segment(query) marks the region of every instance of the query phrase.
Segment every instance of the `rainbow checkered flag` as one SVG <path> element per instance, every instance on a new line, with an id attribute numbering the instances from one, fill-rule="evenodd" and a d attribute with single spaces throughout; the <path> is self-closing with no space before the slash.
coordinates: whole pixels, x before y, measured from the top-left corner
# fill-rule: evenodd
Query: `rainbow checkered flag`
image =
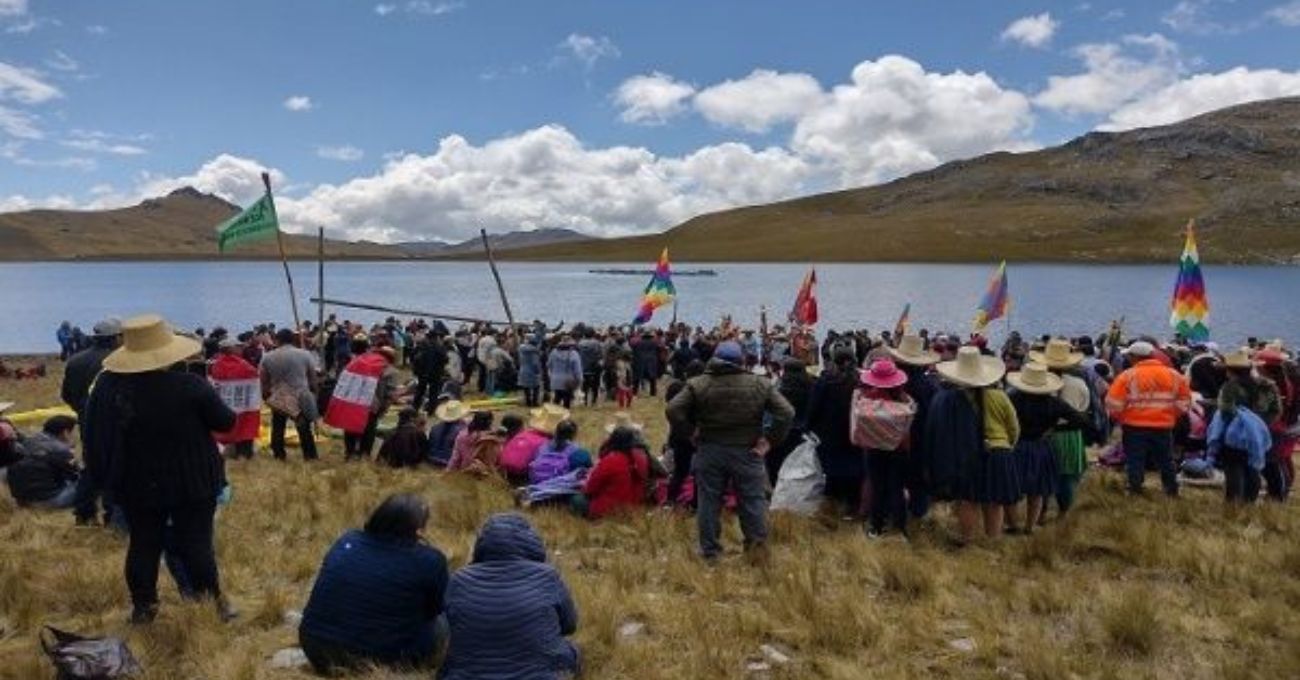
<path id="1" fill-rule="evenodd" d="M 646 324 L 651 320 L 656 309 L 670 303 L 675 299 L 676 291 L 671 279 L 671 268 L 667 247 L 662 252 L 651 280 L 645 288 L 639 308 L 633 321 L 634 325 Z"/>
<path id="2" fill-rule="evenodd" d="M 1207 323 L 1209 315 L 1209 305 L 1199 259 L 1199 255 L 1194 233 L 1194 221 L 1189 221 L 1186 231 L 1185 244 L 1180 260 L 1178 273 L 1171 302 L 1170 324 L 1175 332 L 1192 342 L 1203 342 L 1209 340 L 1210 332 Z"/>
<path id="3" fill-rule="evenodd" d="M 973 325 L 975 333 L 981 333 L 989 323 L 1006 315 L 1010 305 L 1010 301 L 1005 261 L 1002 261 L 990 280 L 988 287 L 978 307 Z"/>

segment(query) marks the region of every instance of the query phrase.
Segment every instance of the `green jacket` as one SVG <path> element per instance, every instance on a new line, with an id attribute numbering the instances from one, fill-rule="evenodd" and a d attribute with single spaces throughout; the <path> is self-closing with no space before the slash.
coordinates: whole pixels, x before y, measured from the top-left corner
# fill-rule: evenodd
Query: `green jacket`
<path id="1" fill-rule="evenodd" d="M 793 421 L 794 409 L 771 382 L 732 364 L 715 359 L 710 361 L 704 375 L 691 379 L 667 406 L 666 414 L 675 431 L 684 432 L 698 431 L 700 444 L 750 448 L 762 435 L 775 445 L 785 440 Z"/>

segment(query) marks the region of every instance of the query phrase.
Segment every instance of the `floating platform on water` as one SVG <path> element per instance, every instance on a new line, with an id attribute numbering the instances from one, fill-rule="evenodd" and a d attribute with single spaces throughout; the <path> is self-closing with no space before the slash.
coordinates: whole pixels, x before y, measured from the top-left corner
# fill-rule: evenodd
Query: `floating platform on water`
<path id="1" fill-rule="evenodd" d="M 650 269 L 590 269 L 589 274 L 606 275 L 617 275 L 650 276 L 656 272 Z M 673 270 L 671 275 L 688 277 L 692 276 L 705 277 L 713 277 L 718 276 L 718 271 L 710 269 L 701 269 L 697 270 Z"/>

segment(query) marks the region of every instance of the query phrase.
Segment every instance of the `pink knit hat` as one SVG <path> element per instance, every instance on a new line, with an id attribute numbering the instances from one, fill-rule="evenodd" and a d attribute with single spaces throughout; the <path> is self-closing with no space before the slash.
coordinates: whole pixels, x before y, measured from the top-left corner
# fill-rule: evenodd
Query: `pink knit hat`
<path id="1" fill-rule="evenodd" d="M 860 379 L 863 384 L 873 387 L 884 389 L 891 389 L 904 385 L 908 379 L 907 374 L 899 369 L 891 359 L 880 359 L 873 362 L 868 369 L 860 370 Z"/>

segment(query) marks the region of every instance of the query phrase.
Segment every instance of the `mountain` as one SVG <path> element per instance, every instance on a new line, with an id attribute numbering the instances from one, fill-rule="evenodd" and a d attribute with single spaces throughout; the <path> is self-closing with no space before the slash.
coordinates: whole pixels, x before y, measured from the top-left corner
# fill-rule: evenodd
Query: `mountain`
<path id="1" fill-rule="evenodd" d="M 220 198 L 185 186 L 161 198 L 148 199 L 135 206 L 102 211 L 37 210 L 0 214 L 0 260 L 13 261 L 86 259 L 186 259 L 213 258 L 218 257 L 214 227 L 239 211 L 238 207 Z M 326 240 L 325 253 L 330 258 L 402 258 L 404 254 L 391 246 L 368 243 L 354 243 Z M 285 234 L 285 249 L 291 257 L 316 257 L 318 243 L 314 237 Z M 274 239 L 240 248 L 236 255 L 241 258 L 279 257 Z"/>
<path id="2" fill-rule="evenodd" d="M 999 259 L 1053 261 L 1168 261 L 1177 257 L 1182 245 L 1181 231 L 1190 217 L 1197 220 L 1201 256 L 1209 262 L 1300 262 L 1300 98 L 1283 98 L 1230 107 L 1171 125 L 1115 133 L 1093 132 L 1056 147 L 1025 153 L 996 153 L 954 162 L 889 183 L 698 216 L 659 235 L 550 245 L 511 251 L 508 259 L 652 261 L 665 244 L 676 261 L 995 261 Z"/>
<path id="3" fill-rule="evenodd" d="M 500 234 L 489 234 L 489 240 L 495 254 L 516 249 L 593 240 L 593 238 L 572 230 L 556 228 L 546 228 L 530 231 L 523 231 Z M 473 238 L 457 244 L 424 241 L 393 244 L 399 250 L 413 257 L 457 257 L 482 255 L 483 250 L 481 238 Z"/>

